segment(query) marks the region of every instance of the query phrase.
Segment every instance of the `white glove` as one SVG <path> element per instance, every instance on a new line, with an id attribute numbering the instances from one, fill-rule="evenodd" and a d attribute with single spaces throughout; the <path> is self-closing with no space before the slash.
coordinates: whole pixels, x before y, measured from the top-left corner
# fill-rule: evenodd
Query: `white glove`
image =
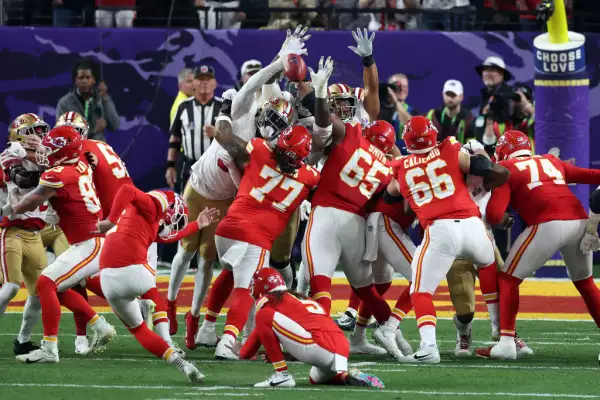
<path id="1" fill-rule="evenodd" d="M 364 29 L 364 34 L 362 33 L 360 28 L 357 28 L 356 33 L 353 30 L 352 35 L 357 44 L 357 47 L 352 46 L 348 46 L 349 49 L 362 58 L 363 57 L 371 56 L 373 52 L 373 42 L 375 35 L 374 31 L 369 39 L 367 28 Z"/>
<path id="2" fill-rule="evenodd" d="M 305 35 L 308 28 L 306 27 L 303 28 L 302 25 L 298 25 L 293 34 L 288 29 L 286 38 L 278 54 L 280 61 L 283 61 L 290 54 L 307 55 L 307 51 L 304 47 L 304 42 L 309 39 L 311 35 Z"/>
<path id="3" fill-rule="evenodd" d="M 6 203 L 0 210 L 0 215 L 4 217 L 10 217 L 12 214 L 13 216 L 13 210 L 11 205 L 9 204 L 11 203 Z"/>
<path id="4" fill-rule="evenodd" d="M 301 221 L 305 221 L 309 218 L 311 211 L 311 204 L 309 201 L 305 200 L 301 203 L 300 208 L 300 217 Z"/>
<path id="5" fill-rule="evenodd" d="M 319 66 L 318 72 L 315 73 L 311 67 L 308 68 L 311 78 L 312 85 L 315 91 L 315 96 L 322 99 L 327 97 L 328 80 L 332 73 L 333 69 L 333 60 L 329 56 L 324 63 L 324 57 L 320 57 Z"/>
<path id="6" fill-rule="evenodd" d="M 464 148 L 469 151 L 470 154 L 475 154 L 475 151 L 480 150 L 484 150 L 484 146 L 479 142 L 475 139 L 470 139 L 467 143 L 463 145 L 463 149 Z"/>
<path id="7" fill-rule="evenodd" d="M 237 93 L 237 92 L 234 88 L 230 88 L 232 89 L 229 89 L 224 92 L 223 92 L 222 96 L 221 96 L 223 100 L 230 100 L 232 101 Z"/>

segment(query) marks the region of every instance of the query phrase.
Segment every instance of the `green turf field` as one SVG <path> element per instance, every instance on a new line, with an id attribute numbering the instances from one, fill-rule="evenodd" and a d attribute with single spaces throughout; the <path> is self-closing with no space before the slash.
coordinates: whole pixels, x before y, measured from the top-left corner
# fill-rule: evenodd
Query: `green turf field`
<path id="1" fill-rule="evenodd" d="M 351 357 L 351 363 L 360 369 L 379 375 L 387 386 L 382 390 L 342 387 L 313 386 L 308 383 L 308 366 L 296 363 L 289 365 L 299 386 L 293 389 L 253 389 L 253 384 L 266 378 L 272 373 L 271 365 L 255 362 L 221 362 L 213 359 L 213 351 L 205 349 L 188 352 L 188 359 L 194 360 L 207 378 L 203 385 L 190 385 L 180 372 L 144 351 L 112 315 L 106 316 L 117 328 L 119 335 L 103 353 L 87 360 L 74 354 L 74 330 L 71 314 L 64 314 L 61 329 L 61 362 L 56 365 L 26 365 L 15 362 L 12 353 L 13 332 L 18 332 L 21 314 L 8 314 L 1 318 L 0 349 L 0 399 L 53 399 L 83 400 L 100 399 L 118 400 L 215 398 L 223 399 L 249 396 L 253 399 L 365 399 L 388 399 L 451 398 L 487 399 L 500 398 L 600 398 L 600 369 L 597 358 L 600 350 L 600 336 L 593 322 L 547 321 L 523 321 L 518 324 L 521 335 L 536 352 L 534 358 L 513 363 L 490 361 L 477 358 L 457 360 L 453 354 L 455 334 L 451 320 L 438 321 L 438 339 L 442 356 L 442 363 L 434 366 L 416 366 L 396 363 L 390 358 L 379 358 L 368 356 Z M 474 339 L 477 345 L 483 345 L 489 336 L 489 322 L 476 320 L 474 327 Z M 405 335 L 416 347 L 418 338 L 414 319 L 407 319 L 403 324 Z M 179 333 L 175 339 L 183 346 L 181 315 Z M 39 341 L 40 337 L 36 335 L 33 340 Z"/>

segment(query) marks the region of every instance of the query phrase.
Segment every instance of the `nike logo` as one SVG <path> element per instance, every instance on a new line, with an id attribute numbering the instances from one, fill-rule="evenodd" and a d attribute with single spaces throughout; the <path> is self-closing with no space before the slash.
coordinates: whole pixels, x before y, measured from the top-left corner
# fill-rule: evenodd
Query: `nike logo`
<path id="1" fill-rule="evenodd" d="M 32 364 L 36 363 L 42 359 L 38 359 L 34 361 L 33 361 L 30 359 L 26 359 L 26 364 Z"/>
<path id="2" fill-rule="evenodd" d="M 417 359 L 422 359 L 428 356 L 429 355 L 425 355 L 419 356 L 415 354 L 413 357 L 415 358 L 413 359 L 419 360 Z"/>
<path id="3" fill-rule="evenodd" d="M 288 381 L 290 380 L 288 379 L 286 379 L 286 380 L 275 383 L 272 381 L 271 380 L 270 385 L 271 387 L 275 387 L 279 385 Z"/>

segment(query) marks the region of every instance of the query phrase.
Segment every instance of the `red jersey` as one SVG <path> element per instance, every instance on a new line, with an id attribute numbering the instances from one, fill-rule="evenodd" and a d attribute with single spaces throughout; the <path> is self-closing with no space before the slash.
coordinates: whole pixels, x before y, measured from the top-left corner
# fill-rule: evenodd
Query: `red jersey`
<path id="1" fill-rule="evenodd" d="M 486 210 L 486 216 L 487 222 L 493 225 L 501 222 L 509 202 L 515 210 L 524 220 L 528 226 L 556 220 L 570 220 L 587 219 L 588 215 L 578 198 L 568 188 L 567 183 L 600 184 L 600 170 L 595 170 L 576 167 L 551 155 L 547 154 L 524 157 L 518 157 L 499 162 L 510 171 L 510 177 L 507 183 L 501 187 L 494 189 Z"/>
<path id="2" fill-rule="evenodd" d="M 159 222 L 167 208 L 167 198 L 161 191 L 152 191 L 148 193 L 144 193 L 132 185 L 124 185 L 118 192 L 113 204 L 113 209 L 107 218 L 117 226 L 107 233 L 100 257 L 100 268 L 115 267 L 123 267 L 131 265 L 148 263 L 147 256 L 149 246 L 155 241 L 164 243 L 177 241 L 186 236 L 198 231 L 199 227 L 196 221 L 191 222 L 173 238 L 164 241 L 158 237 Z"/>
<path id="3" fill-rule="evenodd" d="M 59 224 L 71 246 L 94 237 L 100 237 L 104 235 L 90 232 L 97 230 L 97 223 L 102 217 L 102 210 L 95 189 L 92 178 L 92 168 L 85 161 L 81 160 L 74 164 L 64 165 L 51 168 L 43 173 L 40 178 L 39 184 L 56 190 L 56 195 L 50 198 L 49 202 L 60 218 Z"/>
<path id="4" fill-rule="evenodd" d="M 330 207 L 360 215 L 365 215 L 365 207 L 370 198 L 387 183 L 391 176 L 390 163 L 385 154 L 362 136 L 362 129 L 360 123 L 346 123 L 346 133 L 343 141 L 334 146 L 323 168 L 321 183 L 313 196 L 311 203 L 314 206 Z"/>
<path id="5" fill-rule="evenodd" d="M 134 185 L 122 161 L 112 148 L 106 143 L 94 140 L 87 139 L 82 141 L 82 157 L 85 157 L 84 153 L 89 152 L 95 155 L 97 160 L 97 164 L 93 171 L 93 179 L 103 212 L 105 216 L 110 215 L 113 201 L 120 187 L 124 185 Z"/>
<path id="6" fill-rule="evenodd" d="M 313 341 L 324 349 L 342 356 L 348 357 L 349 353 L 349 344 L 344 334 L 341 330 L 319 304 L 312 300 L 306 299 L 307 300 L 300 299 L 288 293 L 282 295 L 281 300 L 275 299 L 273 295 L 267 295 L 260 299 L 256 307 L 256 319 L 262 313 L 266 313 L 275 311 L 293 320 L 311 334 Z M 240 359 L 247 359 L 253 357 L 257 352 L 261 345 L 259 337 L 255 328 L 246 342 L 240 352 Z M 280 331 L 285 335 L 285 330 L 274 323 L 274 329 Z"/>
<path id="7" fill-rule="evenodd" d="M 415 219 L 415 215 L 409 210 L 405 211 L 404 207 L 404 203 L 390 204 L 386 203 L 381 195 L 377 194 L 367 206 L 367 213 L 372 213 L 381 212 L 385 216 L 389 218 L 393 221 L 399 224 L 402 230 L 406 231 L 411 226 Z"/>
<path id="8" fill-rule="evenodd" d="M 270 251 L 274 240 L 282 233 L 292 215 L 313 188 L 319 183 L 320 175 L 317 170 L 305 164 L 293 174 L 286 174 L 280 171 L 273 156 L 273 152 L 265 140 L 258 138 L 253 138 L 248 144 L 247 148 L 250 155 L 250 160 L 247 165 L 236 196 L 225 217 L 218 225 L 215 234 L 224 237 L 249 243 L 261 247 Z"/>
<path id="9" fill-rule="evenodd" d="M 403 158 L 394 164 L 394 174 L 399 183 L 402 195 L 409 203 L 423 227 L 427 226 L 437 219 L 462 219 L 481 216 L 479 209 L 472 199 L 466 183 L 464 173 L 460 170 L 459 159 L 460 148 L 455 145 L 455 140 L 452 136 L 444 140 L 427 154 L 412 154 Z"/>

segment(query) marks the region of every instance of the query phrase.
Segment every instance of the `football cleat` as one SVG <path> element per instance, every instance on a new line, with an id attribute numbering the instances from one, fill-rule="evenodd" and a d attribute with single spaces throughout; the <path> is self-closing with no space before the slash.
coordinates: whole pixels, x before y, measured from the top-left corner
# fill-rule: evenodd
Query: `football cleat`
<path id="1" fill-rule="evenodd" d="M 210 327 L 203 324 L 198 331 L 195 340 L 196 345 L 203 347 L 213 348 L 216 347 L 218 342 L 219 342 L 219 338 L 216 334 L 215 328 L 214 324 Z"/>
<path id="2" fill-rule="evenodd" d="M 356 318 L 348 311 L 346 311 L 340 318 L 335 321 L 339 328 L 345 331 L 353 331 L 355 328 L 356 322 Z"/>
<path id="3" fill-rule="evenodd" d="M 400 328 L 399 327 L 396 331 L 395 335 L 395 339 L 399 349 L 400 349 L 401 353 L 405 356 L 412 354 L 413 352 L 412 346 L 410 344 L 404 337 Z"/>
<path id="4" fill-rule="evenodd" d="M 83 355 L 95 353 L 102 351 L 108 342 L 112 341 L 116 334 L 115 328 L 107 322 L 104 318 L 100 316 L 93 324 L 89 326 L 93 332 L 92 338 L 88 352 Z"/>
<path id="5" fill-rule="evenodd" d="M 24 355 L 29 353 L 35 350 L 39 349 L 39 346 L 30 341 L 24 343 L 20 343 L 17 338 L 16 340 L 15 338 L 13 349 L 15 355 Z"/>
<path id="6" fill-rule="evenodd" d="M 76 354 L 85 355 L 89 353 L 90 349 L 90 345 L 87 336 L 77 336 L 75 340 L 75 352 Z"/>
<path id="7" fill-rule="evenodd" d="M 142 317 L 147 326 L 152 331 L 154 327 L 153 320 L 153 315 L 155 311 L 156 305 L 152 300 L 139 300 L 139 305 Z"/>
<path id="8" fill-rule="evenodd" d="M 179 354 L 175 353 L 168 360 L 169 364 L 176 366 L 183 374 L 187 376 L 191 383 L 200 383 L 204 381 L 205 377 L 197 368 L 194 364 L 184 360 Z"/>
<path id="9" fill-rule="evenodd" d="M 415 353 L 405 357 L 405 362 L 414 363 L 428 363 L 432 364 L 435 363 L 439 363 L 441 359 L 437 344 L 432 344 L 426 345 L 422 343 L 420 348 Z"/>
<path id="10" fill-rule="evenodd" d="M 172 336 L 176 334 L 178 330 L 177 311 L 177 309 L 176 300 L 172 301 L 168 300 L 165 300 L 167 307 L 167 316 L 169 320 L 170 325 L 169 330 L 170 335 Z"/>
<path id="11" fill-rule="evenodd" d="M 365 374 L 355 368 L 350 368 L 347 375 L 346 380 L 347 385 L 369 387 L 384 388 L 385 387 L 383 381 L 374 375 Z"/>
<path id="12" fill-rule="evenodd" d="M 240 358 L 233 353 L 231 349 L 227 347 L 233 345 L 237 339 L 228 334 L 225 334 L 218 343 L 215 350 L 215 358 L 222 360 L 237 360 Z"/>
<path id="13" fill-rule="evenodd" d="M 293 377 L 289 372 L 285 371 L 286 372 L 275 372 L 271 377 L 264 381 L 258 383 L 253 386 L 256 388 L 265 388 L 286 387 L 290 388 L 291 387 L 295 387 L 296 383 Z"/>
<path id="14" fill-rule="evenodd" d="M 502 341 L 502 340 L 493 346 L 484 348 L 480 348 L 476 349 L 476 354 L 481 357 L 486 358 L 498 359 L 505 360 L 515 360 L 517 357 L 517 353 L 515 341 Z"/>
<path id="15" fill-rule="evenodd" d="M 397 344 L 395 339 L 396 331 L 395 329 L 390 329 L 383 325 L 374 330 L 373 336 L 374 340 L 386 350 L 393 357 L 400 361 L 404 359 L 404 357 Z"/>
<path id="16" fill-rule="evenodd" d="M 472 354 L 471 349 L 472 339 L 471 332 L 468 333 L 470 334 L 462 335 L 457 331 L 457 339 L 455 351 L 455 355 L 458 357 L 470 357 Z"/>
<path id="17" fill-rule="evenodd" d="M 51 349 L 42 341 L 41 347 L 27 354 L 21 355 L 16 356 L 16 360 L 20 362 L 28 364 L 43 363 L 59 363 L 58 349 Z"/>
<path id="18" fill-rule="evenodd" d="M 527 345 L 516 333 L 515 338 L 515 342 L 517 354 L 517 358 L 524 358 L 530 356 L 534 354 L 534 351 L 530 348 Z"/>
<path id="19" fill-rule="evenodd" d="M 171 345 L 176 353 L 179 354 L 180 357 L 185 359 L 186 358 L 186 354 L 185 351 L 180 348 L 177 343 L 173 342 L 172 341 Z"/>
<path id="20" fill-rule="evenodd" d="M 360 335 L 353 333 L 348 336 L 348 340 L 350 345 L 350 354 L 362 354 L 383 355 L 387 353 L 386 350 L 378 346 L 371 344 L 367 339 L 365 335 Z"/>
<path id="21" fill-rule="evenodd" d="M 196 344 L 195 340 L 198 330 L 199 317 L 194 317 L 189 310 L 185 315 L 186 330 L 185 339 L 185 344 L 188 349 L 193 350 L 197 348 L 197 344 Z"/>

